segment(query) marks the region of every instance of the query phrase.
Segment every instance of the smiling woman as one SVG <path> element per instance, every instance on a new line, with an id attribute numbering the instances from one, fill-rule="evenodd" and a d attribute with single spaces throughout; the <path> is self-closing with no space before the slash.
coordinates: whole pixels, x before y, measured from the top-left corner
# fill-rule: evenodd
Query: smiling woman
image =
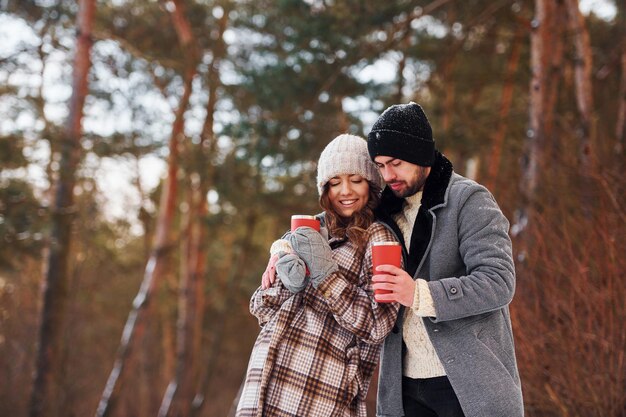
<path id="1" fill-rule="evenodd" d="M 237 412 L 238 417 L 262 415 L 336 415 L 362 417 L 366 415 L 365 400 L 382 341 L 393 327 L 399 307 L 397 303 L 377 304 L 371 287 L 372 269 L 372 245 L 376 242 L 396 240 L 392 232 L 374 221 L 373 210 L 378 203 L 382 180 L 367 152 L 366 142 L 358 136 L 340 135 L 325 148 L 319 160 L 317 182 L 328 234 L 306 227 L 298 228 L 273 244 L 272 249 L 280 247 L 278 261 L 270 261 L 269 270 L 275 266 L 279 279 L 264 280 L 252 297 L 250 309 L 262 326 L 250 359 L 248 370 Z M 264 283 L 274 280 L 269 286 Z"/>
<path id="2" fill-rule="evenodd" d="M 367 226 L 373 219 L 373 210 L 378 204 L 384 183 L 374 164 L 367 157 L 359 158 L 355 156 L 362 152 L 366 155 L 366 148 L 365 141 L 355 135 L 340 135 L 327 145 L 323 151 L 318 162 L 317 184 L 320 195 L 320 205 L 325 210 L 327 227 L 334 237 L 353 239 L 360 244 Z"/>
<path id="3" fill-rule="evenodd" d="M 357 174 L 341 174 L 332 178 L 328 183 L 328 197 L 333 208 L 338 212 L 341 217 L 350 217 L 354 212 L 362 209 L 367 202 L 369 191 L 369 185 L 364 178 Z"/>

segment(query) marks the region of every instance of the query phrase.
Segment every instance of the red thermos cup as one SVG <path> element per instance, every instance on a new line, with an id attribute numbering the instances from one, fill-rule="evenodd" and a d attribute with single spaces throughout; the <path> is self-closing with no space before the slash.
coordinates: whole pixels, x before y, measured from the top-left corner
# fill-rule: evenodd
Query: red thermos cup
<path id="1" fill-rule="evenodd" d="M 308 215 L 291 215 L 291 232 L 295 231 L 299 227 L 310 227 L 320 233 L 320 220 L 314 216 Z M 308 276 L 310 271 L 306 267 L 306 275 Z"/>
<path id="2" fill-rule="evenodd" d="M 380 265 L 392 265 L 397 267 L 401 267 L 401 259 L 402 253 L 401 245 L 397 242 L 388 241 L 386 242 L 376 242 L 372 243 L 372 255 L 373 275 L 382 273 L 376 271 L 376 267 Z M 376 290 L 374 294 L 386 294 L 391 291 L 386 290 Z M 377 301 L 381 303 L 390 301 Z"/>
<path id="3" fill-rule="evenodd" d="M 307 215 L 291 215 L 291 231 L 295 231 L 299 227 L 310 227 L 314 229 L 319 232 L 320 230 L 320 221 L 315 216 Z"/>

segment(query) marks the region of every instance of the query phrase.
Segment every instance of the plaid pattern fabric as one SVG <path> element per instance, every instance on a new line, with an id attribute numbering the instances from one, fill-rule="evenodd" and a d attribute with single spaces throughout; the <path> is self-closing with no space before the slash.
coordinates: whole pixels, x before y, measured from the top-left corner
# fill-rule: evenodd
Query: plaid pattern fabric
<path id="1" fill-rule="evenodd" d="M 250 308 L 262 327 L 252 352 L 244 385 L 236 415 L 240 417 L 257 416 L 293 417 L 298 416 L 366 416 L 365 399 L 371 378 L 378 360 L 381 343 L 394 326 L 399 308 L 397 304 L 379 304 L 374 301 L 371 285 L 371 242 L 396 240 L 393 235 L 383 224 L 375 223 L 368 228 L 369 240 L 364 251 L 359 252 L 352 243 L 332 241 L 333 257 L 339 266 L 339 271 L 327 276 L 316 290 L 310 283 L 301 293 L 293 294 L 284 288 L 279 280 L 268 290 L 257 289 L 251 299 Z"/>

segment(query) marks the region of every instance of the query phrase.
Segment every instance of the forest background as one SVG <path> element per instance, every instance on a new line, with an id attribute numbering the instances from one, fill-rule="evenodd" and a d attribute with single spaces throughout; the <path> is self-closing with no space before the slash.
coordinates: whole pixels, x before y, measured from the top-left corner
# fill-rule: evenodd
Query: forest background
<path id="1" fill-rule="evenodd" d="M 0 16 L 0 416 L 231 416 L 258 327 L 247 306 L 267 262 L 269 244 L 288 228 L 290 214 L 318 213 L 314 166 L 321 150 L 337 134 L 349 132 L 365 136 L 378 115 L 390 104 L 417 101 L 430 117 L 437 146 L 453 161 L 456 171 L 489 186 L 510 221 L 517 269 L 517 291 L 511 309 L 527 416 L 626 416 L 626 243 L 626 204 L 624 142 L 626 134 L 626 3 L 622 0 L 585 1 L 567 0 L 161 0 L 2 0 Z M 375 383 L 368 398 L 369 415 L 373 415 Z"/>

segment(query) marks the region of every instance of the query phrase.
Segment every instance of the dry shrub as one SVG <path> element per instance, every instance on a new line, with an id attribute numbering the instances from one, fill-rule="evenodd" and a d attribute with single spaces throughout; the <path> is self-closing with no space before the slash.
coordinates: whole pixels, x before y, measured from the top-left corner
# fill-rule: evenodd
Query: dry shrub
<path id="1" fill-rule="evenodd" d="M 611 175 L 606 171 L 591 178 L 582 178 L 576 165 L 572 164 L 570 169 L 559 169 L 548 183 L 542 183 L 541 198 L 524 237 L 528 249 L 517 267 L 517 293 L 512 308 L 516 347 L 528 416 L 615 417 L 626 416 L 626 260 L 626 202 L 624 198 L 624 182 L 619 174 Z"/>

